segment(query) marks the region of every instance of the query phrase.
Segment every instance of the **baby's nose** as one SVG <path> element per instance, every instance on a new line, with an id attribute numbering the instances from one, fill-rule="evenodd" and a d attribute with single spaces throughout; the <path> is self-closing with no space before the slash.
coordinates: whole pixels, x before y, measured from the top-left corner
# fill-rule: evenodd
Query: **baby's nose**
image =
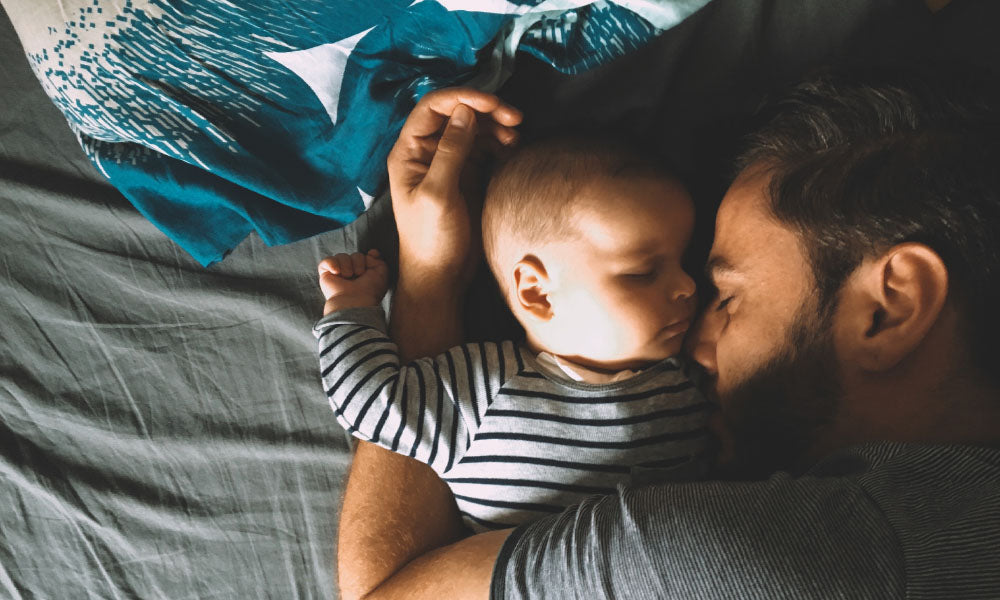
<path id="1" fill-rule="evenodd" d="M 673 290 L 673 300 L 678 301 L 693 300 L 696 292 L 696 285 L 693 279 L 685 272 L 681 271 L 680 276 Z"/>

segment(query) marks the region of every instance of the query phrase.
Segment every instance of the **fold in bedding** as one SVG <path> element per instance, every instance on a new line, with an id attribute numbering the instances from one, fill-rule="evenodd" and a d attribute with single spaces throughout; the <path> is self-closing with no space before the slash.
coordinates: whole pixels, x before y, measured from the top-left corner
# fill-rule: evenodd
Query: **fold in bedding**
<path id="1" fill-rule="evenodd" d="M 269 245 L 291 242 L 350 223 L 384 187 L 386 156 L 409 110 L 427 90 L 463 83 L 493 92 L 509 75 L 518 45 L 566 73 L 578 72 L 633 51 L 703 6 L 709 0 L 517 0 L 397 0 L 367 3 L 322 0 L 231 2 L 227 0 L 168 1 L 164 0 L 77 0 L 39 4 L 33 0 L 4 0 L 38 79 L 65 116 L 93 164 L 145 216 L 204 265 L 218 261 L 253 230 Z"/>
<path id="2" fill-rule="evenodd" d="M 204 269 L 138 213 L 89 163 L 58 111 L 48 101 L 31 72 L 4 14 L 0 11 L 0 241 L 0 499 L 0 598 L 104 599 L 129 598 L 336 598 L 333 566 L 339 498 L 351 455 L 348 439 L 332 419 L 318 380 L 311 325 L 321 312 L 322 296 L 315 282 L 315 264 L 324 254 L 377 244 L 389 257 L 393 247 L 391 217 L 381 203 L 347 228 L 274 249 L 250 238 L 223 264 Z"/>
<path id="3" fill-rule="evenodd" d="M 256 241 L 241 247 L 224 267 L 206 270 L 182 253 L 110 187 L 62 169 L 0 158 L 0 313 L 3 322 L 0 349 L 0 598 L 328 598 L 335 594 L 333 564 L 337 508 L 351 452 L 346 437 L 331 417 L 317 379 L 311 325 L 319 313 L 322 298 L 312 278 L 319 256 L 367 241 L 334 233 L 304 242 L 267 251 Z"/>

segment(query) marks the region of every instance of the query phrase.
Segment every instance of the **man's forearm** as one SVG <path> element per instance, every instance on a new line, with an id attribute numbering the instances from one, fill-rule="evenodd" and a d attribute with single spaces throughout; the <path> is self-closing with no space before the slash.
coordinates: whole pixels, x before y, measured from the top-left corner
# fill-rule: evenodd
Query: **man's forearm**
<path id="1" fill-rule="evenodd" d="M 401 362 L 409 362 L 415 359 L 440 354 L 446 350 L 461 343 L 463 338 L 462 321 L 463 295 L 454 282 L 428 276 L 407 276 L 405 264 L 400 266 L 400 278 L 393 296 L 389 329 L 390 337 L 398 344 Z"/>
<path id="2" fill-rule="evenodd" d="M 414 560 L 365 599 L 367 600 L 431 600 L 488 598 L 494 564 L 503 544 L 513 530 L 509 529 L 475 535 L 427 553 Z"/>
<path id="3" fill-rule="evenodd" d="M 366 597 L 409 562 L 428 551 L 448 544 L 460 538 L 463 532 L 450 490 L 430 468 L 419 462 L 369 443 L 361 442 L 354 457 L 342 508 L 338 545 L 338 571 L 341 594 L 345 600 Z"/>
<path id="4" fill-rule="evenodd" d="M 460 538 L 463 530 L 450 490 L 427 465 L 361 441 L 354 457 L 342 507 L 338 546 L 338 568 L 341 593 L 344 599 L 360 598 L 369 594 L 410 561 L 428 551 L 448 544 Z M 404 361 L 440 353 L 461 341 L 461 296 L 453 288 L 427 278 L 414 281 L 400 277 L 393 300 L 390 331 Z"/>

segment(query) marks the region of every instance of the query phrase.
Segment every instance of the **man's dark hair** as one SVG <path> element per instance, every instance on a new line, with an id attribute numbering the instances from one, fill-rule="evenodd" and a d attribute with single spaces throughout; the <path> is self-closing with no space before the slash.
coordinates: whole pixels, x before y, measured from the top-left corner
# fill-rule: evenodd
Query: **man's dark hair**
<path id="1" fill-rule="evenodd" d="M 1000 383 L 1000 375 L 993 345 L 1000 337 L 1000 136 L 995 103 L 982 79 L 883 69 L 862 74 L 826 71 L 799 85 L 768 107 L 766 124 L 749 137 L 747 147 L 738 162 L 739 169 L 764 168 L 771 174 L 768 203 L 774 217 L 796 230 L 808 252 L 822 309 L 831 307 L 847 277 L 865 260 L 903 242 L 921 242 L 938 253 L 949 272 L 949 299 L 960 312 L 971 358 L 981 371 Z"/>

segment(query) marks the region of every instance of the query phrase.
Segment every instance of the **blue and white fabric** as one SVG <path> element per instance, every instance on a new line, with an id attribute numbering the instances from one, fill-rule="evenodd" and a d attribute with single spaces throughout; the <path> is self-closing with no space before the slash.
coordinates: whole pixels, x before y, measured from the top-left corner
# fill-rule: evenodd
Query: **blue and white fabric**
<path id="1" fill-rule="evenodd" d="M 45 8 L 2 0 L 45 91 L 63 112 L 91 161 L 140 211 L 204 265 L 220 260 L 253 230 L 268 244 L 287 243 L 344 225 L 360 215 L 385 186 L 385 159 L 408 112 L 425 92 L 441 87 L 466 83 L 492 92 L 510 75 L 515 51 L 524 50 L 566 73 L 576 73 L 628 53 L 698 10 L 710 0 L 314 0 L 237 2 L 228 0 L 65 0 Z"/>

